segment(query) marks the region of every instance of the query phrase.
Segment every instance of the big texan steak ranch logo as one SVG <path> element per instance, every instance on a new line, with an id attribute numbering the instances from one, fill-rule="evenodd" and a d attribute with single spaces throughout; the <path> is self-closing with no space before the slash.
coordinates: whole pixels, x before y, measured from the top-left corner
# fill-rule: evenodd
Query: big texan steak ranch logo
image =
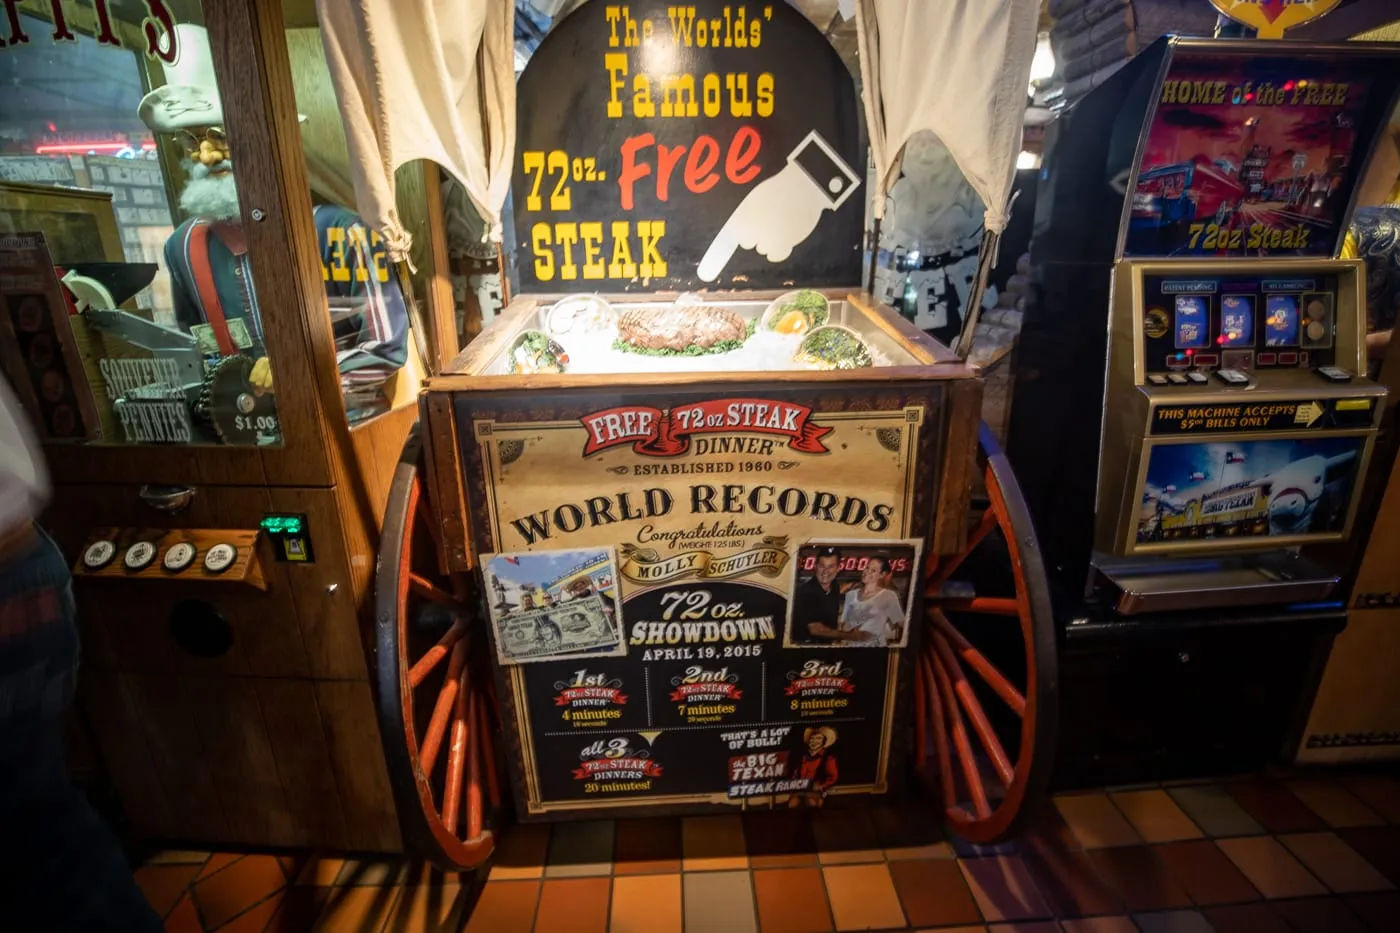
<path id="1" fill-rule="evenodd" d="M 656 457 L 678 457 L 694 449 L 694 453 L 771 453 L 772 443 L 763 444 L 762 436 L 786 437 L 790 449 L 803 453 L 820 454 L 829 452 L 821 439 L 833 429 L 811 423 L 812 409 L 806 406 L 760 399 L 738 398 L 705 401 L 667 410 L 644 406 L 624 406 L 595 412 L 580 419 L 589 436 L 582 455 L 586 457 L 606 449 L 630 443 L 637 454 Z M 757 435 L 761 438 L 699 439 L 692 444 L 692 436 L 705 434 Z"/>

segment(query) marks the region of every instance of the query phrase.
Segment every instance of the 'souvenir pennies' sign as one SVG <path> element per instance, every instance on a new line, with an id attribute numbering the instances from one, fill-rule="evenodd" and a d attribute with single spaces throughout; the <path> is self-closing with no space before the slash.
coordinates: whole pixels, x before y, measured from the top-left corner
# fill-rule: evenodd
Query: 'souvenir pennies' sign
<path id="1" fill-rule="evenodd" d="M 524 291 L 651 291 L 856 284 L 860 278 L 864 198 L 857 195 L 866 162 L 859 104 L 852 76 L 820 31 L 785 2 L 751 3 L 705 0 L 684 4 L 642 0 L 631 3 L 588 2 L 562 21 L 539 46 L 518 84 L 516 162 L 511 184 L 520 272 Z"/>

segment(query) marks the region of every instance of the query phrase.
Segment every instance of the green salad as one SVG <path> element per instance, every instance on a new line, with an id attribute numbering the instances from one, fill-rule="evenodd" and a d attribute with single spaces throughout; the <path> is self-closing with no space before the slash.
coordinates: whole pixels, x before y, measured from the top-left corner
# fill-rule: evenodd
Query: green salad
<path id="1" fill-rule="evenodd" d="M 539 330 L 527 330 L 520 334 L 512 344 L 508 354 L 508 370 L 513 374 L 564 373 L 568 362 L 568 356 L 561 346 Z"/>
<path id="2" fill-rule="evenodd" d="M 815 328 L 803 339 L 794 357 L 798 361 L 822 369 L 854 369 L 873 366 L 873 358 L 868 348 L 857 334 L 836 324 Z"/>
<path id="3" fill-rule="evenodd" d="M 830 315 L 828 299 L 819 292 L 811 289 L 801 289 L 783 296 L 776 300 L 763 315 L 765 329 L 785 333 L 802 333 L 826 324 Z"/>

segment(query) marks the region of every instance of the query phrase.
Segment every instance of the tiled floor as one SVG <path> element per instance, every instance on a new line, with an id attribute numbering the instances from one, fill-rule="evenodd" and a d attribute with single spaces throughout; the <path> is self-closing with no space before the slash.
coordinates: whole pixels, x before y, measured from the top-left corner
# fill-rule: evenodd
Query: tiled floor
<path id="1" fill-rule="evenodd" d="M 161 852 L 139 869 L 137 878 L 171 933 L 339 930 L 348 933 L 411 933 L 464 930 L 470 933 L 822 933 L 859 930 L 938 931 L 942 933 L 1358 933 L 1400 930 L 1400 781 L 1374 776 L 1366 779 L 1248 780 L 1060 795 L 1016 843 L 987 849 L 941 838 L 936 819 L 922 809 L 845 808 L 678 819 L 585 822 L 509 829 L 493 865 L 473 875 L 445 876 L 410 862 L 279 854 Z"/>

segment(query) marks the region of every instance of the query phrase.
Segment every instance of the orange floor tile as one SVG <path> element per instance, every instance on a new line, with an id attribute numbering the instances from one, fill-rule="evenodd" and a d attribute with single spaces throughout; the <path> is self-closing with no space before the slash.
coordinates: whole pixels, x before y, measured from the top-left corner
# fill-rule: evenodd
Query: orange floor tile
<path id="1" fill-rule="evenodd" d="M 153 852 L 136 871 L 136 880 L 172 933 L 418 933 L 467 930 L 471 933 L 835 933 L 850 930 L 956 933 L 1374 933 L 1400 929 L 1400 799 L 1400 784 L 1385 778 L 1285 781 L 1256 778 L 1211 784 L 1060 795 L 1010 844 L 987 850 L 944 838 L 934 814 L 918 807 L 766 812 L 720 817 L 536 825 L 506 829 L 495 862 L 472 874 L 446 876 L 411 861 L 333 853 Z"/>

